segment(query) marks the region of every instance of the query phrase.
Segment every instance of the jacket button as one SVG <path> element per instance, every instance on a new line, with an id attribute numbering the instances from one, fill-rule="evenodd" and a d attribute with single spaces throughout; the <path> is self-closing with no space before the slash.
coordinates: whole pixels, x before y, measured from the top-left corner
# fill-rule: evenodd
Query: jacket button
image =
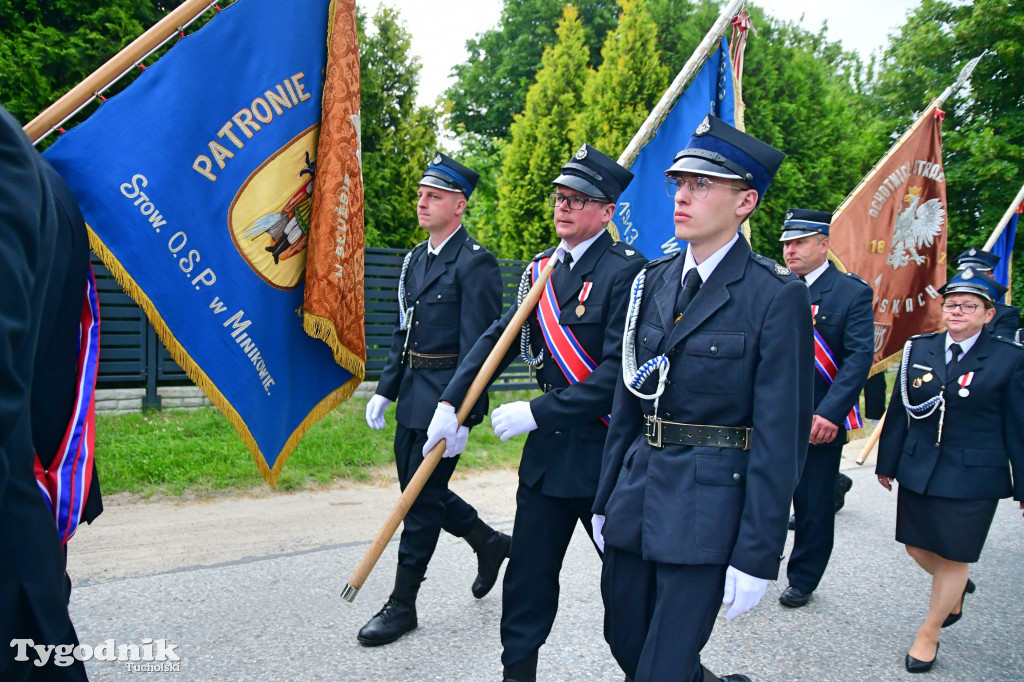
<path id="1" fill-rule="evenodd" d="M 717 345 L 712 345 L 709 350 L 712 354 L 716 354 L 718 352 L 718 348 Z"/>
<path id="2" fill-rule="evenodd" d="M 414 303 L 417 305 L 421 304 L 420 303 L 420 301 L 418 300 Z"/>
<path id="3" fill-rule="evenodd" d="M 437 297 L 438 301 L 439 300 L 442 298 L 441 294 L 438 294 Z"/>
<path id="4" fill-rule="evenodd" d="M 739 484 L 742 480 L 742 476 L 739 472 L 734 472 L 732 476 L 733 481 Z"/>

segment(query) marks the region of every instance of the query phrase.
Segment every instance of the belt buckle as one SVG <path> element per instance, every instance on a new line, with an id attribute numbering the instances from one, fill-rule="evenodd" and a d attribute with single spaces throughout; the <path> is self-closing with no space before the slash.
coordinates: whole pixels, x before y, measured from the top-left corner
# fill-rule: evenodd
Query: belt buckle
<path id="1" fill-rule="evenodd" d="M 662 448 L 662 422 L 655 415 L 651 415 L 646 418 L 647 420 L 645 431 L 648 443 L 653 446 L 658 448 Z"/>
<path id="2" fill-rule="evenodd" d="M 744 444 L 742 450 L 746 451 L 750 450 L 750 446 L 751 436 L 753 429 L 749 427 L 743 427 L 744 433 Z"/>

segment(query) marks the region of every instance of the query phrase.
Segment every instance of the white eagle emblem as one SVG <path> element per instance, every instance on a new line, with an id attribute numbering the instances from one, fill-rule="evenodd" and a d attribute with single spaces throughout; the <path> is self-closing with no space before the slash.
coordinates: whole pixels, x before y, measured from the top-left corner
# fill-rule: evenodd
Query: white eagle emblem
<path id="1" fill-rule="evenodd" d="M 708 133 L 711 128 L 710 118 L 706 115 L 701 123 L 697 128 L 693 136 L 702 136 Z"/>
<path id="2" fill-rule="evenodd" d="M 575 157 L 577 160 L 581 160 L 585 159 L 587 155 L 587 151 L 586 144 L 583 144 L 580 149 L 576 152 Z"/>
<path id="3" fill-rule="evenodd" d="M 936 238 L 941 234 L 945 212 L 939 199 L 931 199 L 919 205 L 921 187 L 910 187 L 904 199 L 907 207 L 895 218 L 891 253 L 888 255 L 886 263 L 893 266 L 894 270 L 909 265 L 911 261 L 919 265 L 925 263 L 925 258 L 918 253 L 919 249 L 930 247 L 934 244 Z"/>
<path id="4" fill-rule="evenodd" d="M 443 162 L 442 156 L 438 153 L 437 153 L 434 158 L 432 162 L 433 165 L 439 165 Z"/>

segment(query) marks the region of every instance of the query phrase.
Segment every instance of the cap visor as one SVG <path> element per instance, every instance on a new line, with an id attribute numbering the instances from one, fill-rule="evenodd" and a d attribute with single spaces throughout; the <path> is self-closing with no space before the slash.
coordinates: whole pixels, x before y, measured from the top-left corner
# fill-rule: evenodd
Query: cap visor
<path id="1" fill-rule="evenodd" d="M 583 193 L 591 197 L 606 200 L 610 203 L 612 203 L 610 199 L 595 185 L 581 177 L 574 175 L 561 174 L 551 184 L 565 186 Z"/>
<path id="2" fill-rule="evenodd" d="M 738 175 L 729 170 L 724 167 L 704 159 L 695 157 L 682 157 L 664 172 L 669 173 L 690 173 L 713 177 L 733 179 L 743 179 Z"/>
<path id="3" fill-rule="evenodd" d="M 779 241 L 782 242 L 789 241 L 817 234 L 824 234 L 815 230 L 786 230 L 781 234 Z"/>
<path id="4" fill-rule="evenodd" d="M 993 294 L 985 286 L 980 284 L 976 285 L 964 282 L 956 282 L 958 283 L 948 284 L 940 289 L 939 293 L 944 297 L 956 293 L 965 293 L 974 294 L 981 297 L 990 302 L 994 302 Z"/>
<path id="5" fill-rule="evenodd" d="M 461 189 L 434 177 L 424 176 L 419 183 L 420 186 L 427 186 L 446 191 L 456 193 L 464 193 Z"/>

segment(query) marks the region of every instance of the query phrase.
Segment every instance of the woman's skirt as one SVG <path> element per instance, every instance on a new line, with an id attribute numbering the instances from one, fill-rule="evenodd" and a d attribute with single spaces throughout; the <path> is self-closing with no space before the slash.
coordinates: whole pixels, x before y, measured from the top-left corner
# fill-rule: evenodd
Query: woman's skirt
<path id="1" fill-rule="evenodd" d="M 901 543 L 930 551 L 947 560 L 968 563 L 978 561 L 998 504 L 998 500 L 971 500 L 947 498 L 915 493 L 900 484 L 898 491 L 896 531 L 896 540 Z"/>

